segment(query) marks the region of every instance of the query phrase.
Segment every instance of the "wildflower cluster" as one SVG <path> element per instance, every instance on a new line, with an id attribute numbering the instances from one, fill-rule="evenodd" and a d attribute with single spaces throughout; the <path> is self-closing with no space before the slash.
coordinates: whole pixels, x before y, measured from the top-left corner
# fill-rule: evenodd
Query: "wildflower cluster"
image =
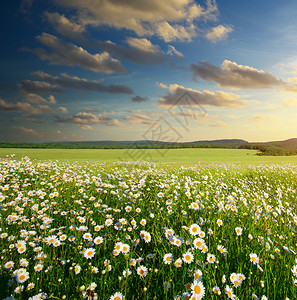
<path id="1" fill-rule="evenodd" d="M 297 180 L 297 168 L 293 166 L 252 166 L 242 169 L 228 165 L 211 165 L 184 167 L 165 166 L 142 162 L 130 163 L 121 162 L 109 164 L 101 163 L 87 164 L 32 161 L 25 157 L 21 161 L 0 159 L 0 245 L 1 249 L 0 272 L 0 299 L 125 299 L 243 299 L 297 299 L 297 266 L 296 253 L 297 205 L 296 200 Z"/>

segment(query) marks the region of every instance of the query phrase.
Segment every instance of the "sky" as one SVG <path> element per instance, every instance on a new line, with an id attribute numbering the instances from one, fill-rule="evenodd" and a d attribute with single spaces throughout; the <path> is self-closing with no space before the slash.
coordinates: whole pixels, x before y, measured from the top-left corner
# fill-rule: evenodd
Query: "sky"
<path id="1" fill-rule="evenodd" d="M 250 142 L 282 140 L 297 137 L 297 2 L 293 0 L 282 1 L 188 0 L 21 0 L 10 1 L 6 0 L 0 2 L 1 45 L 0 50 L 0 142 L 64 141 L 91 141 L 108 140 L 125 141 L 144 140 L 172 142 L 223 139 L 243 139 Z"/>

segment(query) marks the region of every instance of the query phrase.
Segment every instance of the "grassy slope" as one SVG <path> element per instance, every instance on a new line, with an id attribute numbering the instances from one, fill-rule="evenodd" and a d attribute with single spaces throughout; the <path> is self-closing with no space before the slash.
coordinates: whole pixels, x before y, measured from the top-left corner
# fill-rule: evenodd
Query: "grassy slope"
<path id="1" fill-rule="evenodd" d="M 256 155 L 257 151 L 253 150 L 237 149 L 172 149 L 156 150 L 158 149 L 140 150 L 114 149 L 115 150 L 99 149 L 25 149 L 1 148 L 0 153 L 1 158 L 14 153 L 17 160 L 27 155 L 31 159 L 44 160 L 75 161 L 87 161 L 92 162 L 96 161 L 109 162 L 121 160 L 126 160 L 130 161 L 135 160 L 152 160 L 158 162 L 192 163 L 206 162 L 225 163 L 223 162 L 238 163 L 254 163 L 258 164 L 275 163 L 292 163 L 297 164 L 297 156 L 280 156 L 276 157 L 266 156 L 260 156 Z M 135 155 L 132 157 L 132 151 L 136 151 Z M 131 151 L 131 157 L 127 151 Z"/>

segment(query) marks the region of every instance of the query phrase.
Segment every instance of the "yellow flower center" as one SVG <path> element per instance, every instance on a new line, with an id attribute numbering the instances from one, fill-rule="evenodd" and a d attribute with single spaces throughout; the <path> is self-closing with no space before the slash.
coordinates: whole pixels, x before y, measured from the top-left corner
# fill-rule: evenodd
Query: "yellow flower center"
<path id="1" fill-rule="evenodd" d="M 25 279 L 25 275 L 21 275 L 19 278 L 20 280 L 24 280 Z"/>
<path id="2" fill-rule="evenodd" d="M 198 285 L 197 284 L 194 288 L 194 292 L 199 295 L 201 292 L 201 287 Z"/>

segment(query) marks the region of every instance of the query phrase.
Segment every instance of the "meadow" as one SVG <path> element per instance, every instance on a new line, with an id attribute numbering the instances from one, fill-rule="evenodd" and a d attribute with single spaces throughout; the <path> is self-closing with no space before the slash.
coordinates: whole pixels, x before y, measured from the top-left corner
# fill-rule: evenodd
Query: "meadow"
<path id="1" fill-rule="evenodd" d="M 296 164 L 276 164 L 271 160 L 266 164 L 238 164 L 245 158 L 258 160 L 264 158 L 256 156 L 253 152 L 229 153 L 229 161 L 221 150 L 203 163 L 195 164 L 191 160 L 203 162 L 202 158 L 183 154 L 166 154 L 162 163 L 134 161 L 116 161 L 113 155 L 98 163 L 94 155 L 86 161 L 83 156 L 63 157 L 51 157 L 49 152 L 40 155 L 47 155 L 47 162 L 40 156 L 21 158 L 22 152 L 6 157 L 8 149 L 1 149 L 0 173 L 0 248 L 1 252 L 0 271 L 0 299 L 109 299 L 113 300 L 136 299 L 297 299 L 297 246 L 295 237 L 297 226 L 296 190 L 297 186 L 297 168 Z M 178 158 L 187 165 L 163 163 L 167 162 L 178 162 Z M 85 150 L 84 156 L 93 151 Z"/>
<path id="2" fill-rule="evenodd" d="M 163 163 L 169 163 L 184 164 L 188 165 L 202 163 L 231 163 L 247 165 L 252 164 L 283 164 L 288 163 L 297 164 L 297 156 L 261 156 L 257 155 L 259 152 L 255 150 L 235 149 L 217 149 L 213 148 L 207 149 L 201 148 L 191 149 L 32 149 L 10 148 L 0 148 L 0 157 L 4 158 L 13 154 L 15 155 L 15 160 L 27 156 L 33 159 L 44 161 L 45 160 L 58 160 L 64 162 L 99 162 L 134 161 L 142 160 Z"/>

